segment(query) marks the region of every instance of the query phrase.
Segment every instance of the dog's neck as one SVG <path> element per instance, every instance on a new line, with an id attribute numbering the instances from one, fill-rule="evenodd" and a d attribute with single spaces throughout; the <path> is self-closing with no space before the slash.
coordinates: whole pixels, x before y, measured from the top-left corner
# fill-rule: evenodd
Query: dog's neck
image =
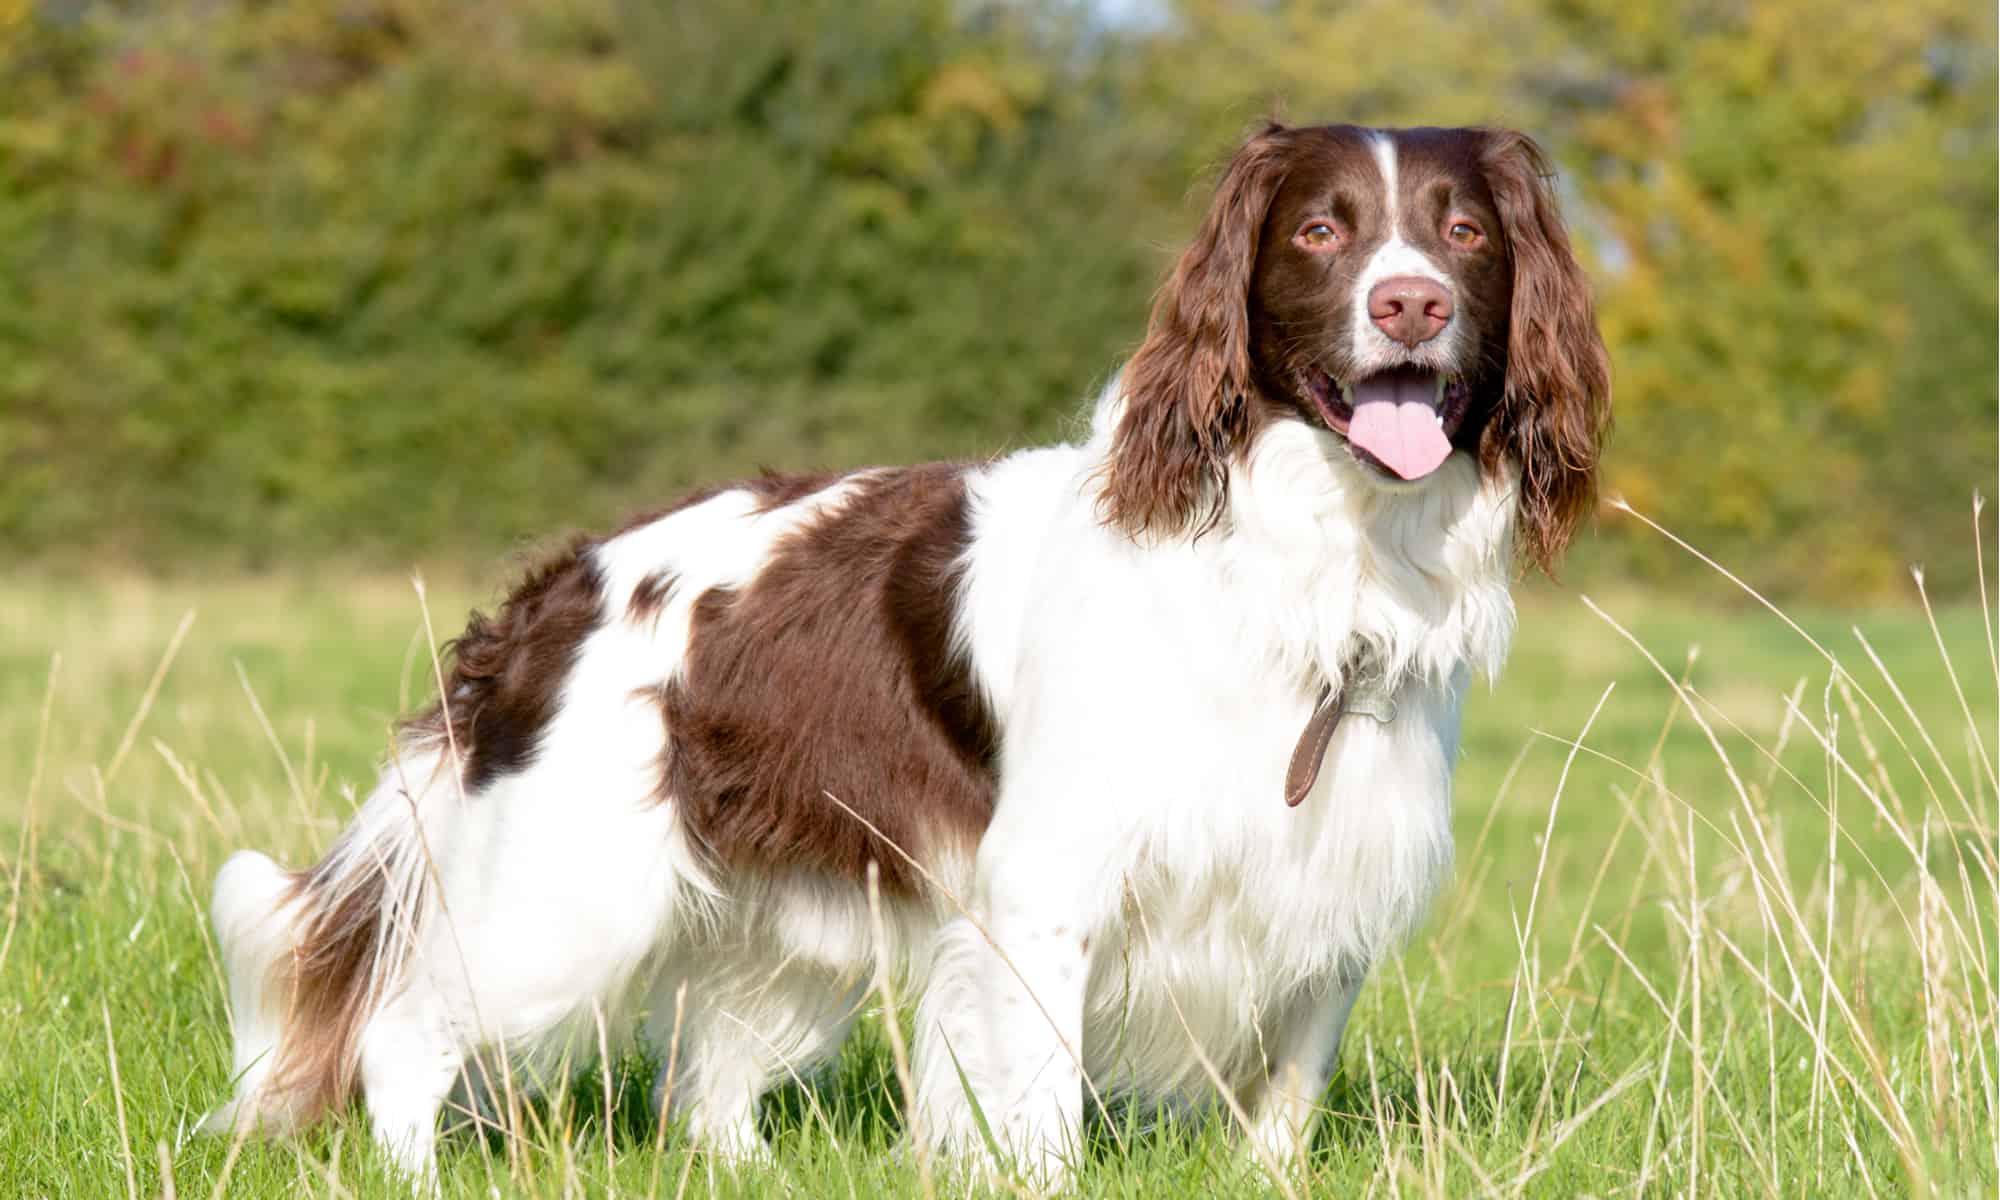
<path id="1" fill-rule="evenodd" d="M 1469 454 L 1457 453 L 1421 486 L 1390 489 L 1379 484 L 1333 435 L 1292 420 L 1264 429 L 1231 474 L 1228 518 L 1222 533 L 1235 569 L 1257 580 L 1288 658 L 1298 654 L 1308 668 L 1338 688 L 1349 663 L 1366 660 L 1391 690 L 1412 676 L 1447 684 L 1462 667 L 1491 677 L 1503 662 L 1515 620 L 1509 589 L 1516 496 L 1513 471 L 1488 478 Z"/>
<path id="2" fill-rule="evenodd" d="M 1422 485 L 1388 486 L 1357 461 L 1336 435 L 1298 420 L 1277 420 L 1260 429 L 1230 467 L 1226 509 L 1216 525 L 1197 534 L 1182 532 L 1194 553 L 1212 561 L 1218 586 L 1231 596 L 1242 643 L 1294 674 L 1306 694 L 1341 685 L 1349 662 L 1367 660 L 1390 692 L 1412 677 L 1448 685 L 1462 668 L 1492 678 L 1503 663 L 1515 622 L 1510 590 L 1518 472 L 1510 461 L 1489 475 L 1468 452 L 1456 452 Z M 1098 479 L 1124 404 L 1119 377 L 1112 378 L 1094 406 L 1086 451 Z"/>

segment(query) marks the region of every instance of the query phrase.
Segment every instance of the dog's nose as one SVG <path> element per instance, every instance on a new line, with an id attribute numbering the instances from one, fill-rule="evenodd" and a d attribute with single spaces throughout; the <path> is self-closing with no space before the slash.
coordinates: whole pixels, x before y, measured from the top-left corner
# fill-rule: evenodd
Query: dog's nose
<path id="1" fill-rule="evenodd" d="M 1382 280 L 1371 289 L 1368 298 L 1368 312 L 1375 324 L 1391 338 L 1407 347 L 1414 347 L 1437 336 L 1448 324 L 1454 312 L 1450 294 L 1439 281 L 1416 276 L 1401 276 Z"/>

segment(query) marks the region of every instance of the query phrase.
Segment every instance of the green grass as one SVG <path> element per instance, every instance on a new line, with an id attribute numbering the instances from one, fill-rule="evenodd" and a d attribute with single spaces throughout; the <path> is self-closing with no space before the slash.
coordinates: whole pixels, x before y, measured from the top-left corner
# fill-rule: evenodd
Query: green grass
<path id="1" fill-rule="evenodd" d="M 1995 671 L 1977 608 L 1941 610 L 1936 623 L 1966 695 L 1963 709 L 1923 611 L 1800 614 L 1798 620 L 1852 672 L 1839 686 L 1815 649 L 1761 608 L 1711 612 L 1629 596 L 1603 598 L 1604 620 L 1576 596 L 1530 589 L 1509 670 L 1469 705 L 1457 798 L 1458 878 L 1406 954 L 1377 968 L 1356 1013 L 1303 1194 L 1994 1194 L 1996 1169 Z M 232 1145 L 191 1131 L 227 1088 L 226 1012 L 203 912 L 213 873 L 229 850 L 251 844 L 301 864 L 326 847 L 381 750 L 394 712 L 425 694 L 430 662 L 415 597 L 405 582 L 300 576 L 193 584 L 8 580 L 0 595 L 0 835 L 7 938 L 0 968 L 0 1196 L 110 1197 L 128 1194 L 389 1196 L 405 1194 L 367 1142 L 364 1115 L 354 1110 L 294 1143 Z M 830 1077 L 780 1092 L 766 1107 L 776 1166 L 731 1177 L 655 1134 L 640 1062 L 582 1075 L 572 1093 L 531 1107 L 515 1135 L 448 1139 L 442 1161 L 445 1195 L 920 1194 L 918 1164 L 895 1153 L 900 1095 L 883 1026 L 870 1020 Z M 1090 1196 L 1266 1195 L 1217 1122 L 1096 1132 L 1076 1186 Z M 440 638 L 455 631 L 474 590 L 441 586 L 431 598 Z M 1684 700 L 1610 620 L 1690 683 Z M 1884 677 L 1849 628 L 1858 623 L 1888 672 Z"/>

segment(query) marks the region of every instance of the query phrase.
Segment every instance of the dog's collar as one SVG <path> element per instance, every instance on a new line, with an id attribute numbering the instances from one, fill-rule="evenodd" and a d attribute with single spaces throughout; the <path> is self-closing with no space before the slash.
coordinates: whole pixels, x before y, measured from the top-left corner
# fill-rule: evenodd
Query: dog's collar
<path id="1" fill-rule="evenodd" d="M 1293 808 L 1302 802 L 1314 786 L 1329 745 L 1342 717 L 1350 713 L 1365 716 L 1385 725 L 1395 720 L 1399 709 L 1391 688 L 1381 673 L 1368 670 L 1359 653 L 1349 659 L 1343 672 L 1342 687 L 1337 694 L 1330 685 L 1323 685 L 1318 700 L 1293 750 L 1285 777 L 1285 803 Z"/>

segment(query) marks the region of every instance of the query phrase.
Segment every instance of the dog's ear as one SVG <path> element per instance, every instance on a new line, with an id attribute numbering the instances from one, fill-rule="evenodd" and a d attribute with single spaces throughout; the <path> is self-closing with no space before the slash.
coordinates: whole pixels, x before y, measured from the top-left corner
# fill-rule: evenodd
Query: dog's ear
<path id="1" fill-rule="evenodd" d="M 1575 258 L 1548 181 L 1552 173 L 1543 152 L 1530 138 L 1510 131 L 1490 131 L 1482 158 L 1483 171 L 1497 208 L 1514 276 L 1503 404 L 1483 437 L 1482 456 L 1490 467 L 1505 455 L 1516 459 L 1520 473 L 1518 544 L 1525 558 L 1552 574 L 1577 525 L 1595 502 L 1598 461 L 1611 424 L 1609 360 L 1595 321 L 1589 284 Z"/>
<path id="2" fill-rule="evenodd" d="M 1203 529 L 1219 517 L 1227 485 L 1227 462 L 1246 437 L 1252 376 L 1248 295 L 1266 214 L 1288 165 L 1286 128 L 1272 121 L 1237 152 L 1222 178 L 1203 224 L 1156 298 L 1146 338 L 1120 374 L 1124 408 L 1113 433 L 1102 498 L 1105 518 L 1132 534 Z"/>

